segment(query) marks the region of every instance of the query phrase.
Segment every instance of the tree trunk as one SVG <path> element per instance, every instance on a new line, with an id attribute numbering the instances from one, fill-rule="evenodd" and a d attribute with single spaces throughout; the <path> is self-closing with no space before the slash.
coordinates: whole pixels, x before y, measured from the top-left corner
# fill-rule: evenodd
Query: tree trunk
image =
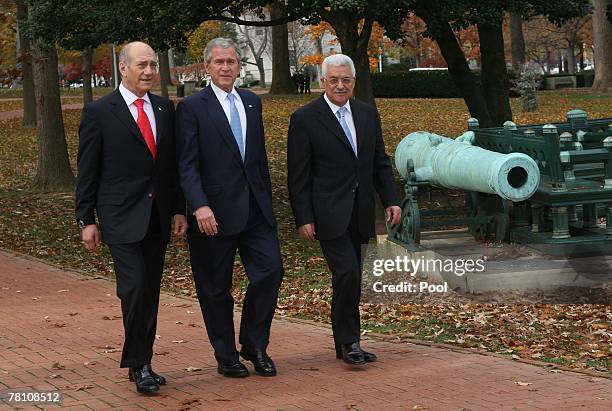
<path id="1" fill-rule="evenodd" d="M 266 86 L 266 81 L 264 64 L 263 59 L 260 57 L 256 59 L 258 71 L 259 71 L 260 85 L 263 88 L 267 87 Z"/>
<path id="2" fill-rule="evenodd" d="M 575 74 L 576 68 L 576 66 L 575 49 L 573 45 L 571 45 L 566 49 L 567 61 L 567 73 L 570 74 Z"/>
<path id="3" fill-rule="evenodd" d="M 551 52 L 547 50 L 546 53 L 546 74 L 549 75 L 552 73 L 553 60 L 552 57 Z"/>
<path id="4" fill-rule="evenodd" d="M 159 63 L 160 84 L 161 88 L 161 95 L 166 98 L 169 98 L 169 94 L 168 87 L 170 83 L 171 85 L 169 63 L 168 50 L 163 50 L 158 53 Z"/>
<path id="5" fill-rule="evenodd" d="M 33 47 L 35 91 L 37 106 L 37 114 L 38 160 L 37 173 L 34 179 L 34 186 L 41 191 L 69 191 L 73 189 L 74 183 L 74 176 L 71 170 L 67 149 L 58 83 L 59 79 L 57 67 L 57 53 L 54 46 L 48 46 L 35 41 Z"/>
<path id="6" fill-rule="evenodd" d="M 93 101 L 92 78 L 92 68 L 93 50 L 92 46 L 87 46 L 83 51 L 83 64 L 82 68 L 83 86 L 83 103 L 86 104 Z"/>
<path id="7" fill-rule="evenodd" d="M 606 15 L 606 7 L 612 7 L 612 0 L 593 0 L 593 15 L 592 19 L 593 25 L 594 55 L 595 75 L 592 90 L 604 92 L 612 89 L 612 24 Z"/>
<path id="8" fill-rule="evenodd" d="M 359 30 L 359 19 L 345 11 L 337 11 L 329 14 L 327 20 L 334 29 L 341 46 L 342 53 L 350 57 L 353 61 L 356 72 L 356 80 L 354 94 L 355 98 L 372 106 L 376 107 L 370 74 L 369 59 L 367 52 L 373 21 L 366 18 L 360 33 Z"/>
<path id="9" fill-rule="evenodd" d="M 490 117 L 494 124 L 498 126 L 503 124 L 506 120 L 512 120 L 512 114 L 509 97 L 509 85 L 508 76 L 505 59 L 503 34 L 501 20 L 496 25 L 484 24 L 477 24 L 480 42 L 481 64 L 481 75 L 484 95 Z"/>
<path id="10" fill-rule="evenodd" d="M 452 30 L 450 24 L 446 23 L 441 26 L 439 31 L 434 37 L 448 66 L 449 73 L 465 102 L 472 117 L 478 119 L 481 127 L 489 127 L 493 126 L 493 122 L 489 113 L 484 96 L 482 85 L 478 83 L 474 75 L 471 71 L 461 48 Z M 427 16 L 421 15 L 419 16 L 427 23 Z"/>
<path id="11" fill-rule="evenodd" d="M 271 94 L 296 94 L 297 91 L 291 77 L 289 60 L 288 37 L 288 31 L 286 23 L 281 25 L 272 26 L 272 64 L 273 68 L 272 73 L 272 83 L 269 92 Z M 278 6 L 273 6 L 270 11 L 270 15 L 272 20 L 280 17 L 284 15 L 282 8 Z"/>
<path id="12" fill-rule="evenodd" d="M 510 31 L 511 46 L 512 64 L 513 70 L 517 73 L 521 72 L 525 59 L 525 44 L 522 23 L 523 23 L 521 14 L 516 12 L 511 12 L 509 25 Z"/>
<path id="13" fill-rule="evenodd" d="M 23 104 L 24 110 L 23 125 L 29 127 L 36 127 L 36 102 L 33 73 L 32 68 L 31 43 L 29 36 L 25 35 L 23 28 L 24 23 L 26 23 L 28 18 L 28 7 L 26 1 L 17 1 L 17 16 L 19 39 L 20 49 L 18 58 L 22 68 L 23 88 Z"/>

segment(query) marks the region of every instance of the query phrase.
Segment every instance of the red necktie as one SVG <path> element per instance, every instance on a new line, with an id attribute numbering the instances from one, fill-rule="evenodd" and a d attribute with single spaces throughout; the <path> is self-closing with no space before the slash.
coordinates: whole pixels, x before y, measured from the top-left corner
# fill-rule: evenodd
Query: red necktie
<path id="1" fill-rule="evenodd" d="M 154 159 L 156 155 L 156 146 L 155 139 L 153 133 L 152 128 L 147 115 L 143 108 L 145 100 L 143 99 L 138 99 L 133 102 L 136 106 L 138 111 L 137 120 L 137 124 L 141 132 L 148 147 L 152 154 Z"/>

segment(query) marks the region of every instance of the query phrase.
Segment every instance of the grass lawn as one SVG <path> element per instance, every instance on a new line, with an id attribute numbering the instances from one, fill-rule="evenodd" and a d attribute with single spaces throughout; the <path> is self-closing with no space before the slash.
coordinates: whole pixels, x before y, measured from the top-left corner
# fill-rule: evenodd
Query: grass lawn
<path id="1" fill-rule="evenodd" d="M 457 304 L 427 305 L 412 304 L 408 305 L 363 305 L 364 332 L 373 331 L 393 334 L 400 338 L 415 338 L 483 349 L 504 354 L 543 360 L 578 368 L 591 368 L 610 372 L 609 354 L 612 313 L 609 306 L 583 305 L 509 305 Z M 73 211 L 73 193 L 38 193 L 31 190 L 30 185 L 36 169 L 36 130 L 22 128 L 19 119 L 0 121 L 0 248 L 19 251 L 67 268 L 75 268 L 93 275 L 113 276 L 111 258 L 105 247 L 97 254 L 88 254 L 81 245 Z M 286 135 L 290 114 L 315 96 L 263 96 L 263 100 L 268 152 L 273 183 L 273 194 L 286 273 L 279 301 L 278 314 L 329 322 L 331 290 L 330 276 L 318 245 L 299 239 L 295 233 L 286 186 Z M 377 104 L 381 115 L 387 150 L 392 155 L 395 146 L 406 134 L 417 130 L 427 130 L 452 137 L 465 131 L 468 114 L 462 99 L 378 99 Z M 574 108 L 586 109 L 590 118 L 612 117 L 612 94 L 567 91 L 540 93 L 540 110 L 533 113 L 521 113 L 517 100 L 512 102 L 516 122 L 520 124 L 564 121 L 565 113 Z M 165 289 L 183 295 L 195 296 L 186 243 L 180 242 L 169 246 L 164 284 Z M 64 111 L 68 146 L 73 168 L 76 159 L 77 133 L 80 110 Z M 237 262 L 234 294 L 238 301 L 242 299 L 246 282 L 241 266 Z"/>

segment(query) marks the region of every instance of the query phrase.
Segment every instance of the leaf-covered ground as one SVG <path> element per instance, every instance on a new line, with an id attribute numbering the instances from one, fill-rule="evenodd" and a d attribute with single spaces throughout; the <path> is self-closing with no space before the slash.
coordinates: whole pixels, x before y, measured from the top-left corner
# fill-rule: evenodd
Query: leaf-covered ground
<path id="1" fill-rule="evenodd" d="M 598 305 L 452 304 L 366 305 L 362 306 L 364 330 L 393 334 L 400 338 L 414 338 L 483 349 L 508 355 L 541 360 L 577 368 L 589 368 L 610 372 L 612 310 L 608 306 Z M 9 249 L 38 257 L 67 268 L 74 268 L 97 275 L 113 276 L 111 259 L 105 247 L 96 255 L 86 253 L 79 240 L 79 233 L 74 222 L 72 193 L 36 193 L 29 188 L 36 169 L 36 131 L 22 128 L 17 120 L 0 121 L 0 248 Z M 278 310 L 280 314 L 329 322 L 331 290 L 330 276 L 318 245 L 301 240 L 296 236 L 288 202 L 285 159 L 286 135 L 290 113 L 314 97 L 304 96 L 264 96 L 264 112 L 275 204 L 286 274 L 282 287 Z M 465 132 L 468 115 L 461 99 L 382 99 L 377 101 L 389 154 L 404 136 L 413 131 L 426 130 L 450 136 Z M 573 92 L 540 93 L 540 110 L 535 113 L 522 113 L 514 101 L 515 120 L 518 124 L 563 121 L 565 112 L 573 108 L 583 108 L 592 117 L 612 117 L 612 96 Z M 181 242 L 169 246 L 164 288 L 180 294 L 195 296 L 186 245 Z M 73 167 L 76 156 L 77 133 L 80 111 L 65 111 L 65 120 L 69 150 Z M 239 301 L 247 284 L 242 268 L 237 261 L 234 294 Z"/>

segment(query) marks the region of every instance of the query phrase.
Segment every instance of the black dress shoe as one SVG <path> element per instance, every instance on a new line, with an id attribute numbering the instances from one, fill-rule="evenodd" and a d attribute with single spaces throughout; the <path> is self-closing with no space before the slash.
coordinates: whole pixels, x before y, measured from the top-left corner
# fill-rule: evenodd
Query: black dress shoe
<path id="1" fill-rule="evenodd" d="M 226 377 L 235 378 L 240 378 L 249 376 L 249 372 L 247 368 L 239 361 L 235 361 L 237 362 L 231 365 L 218 364 L 218 373 L 219 373 Z"/>
<path id="2" fill-rule="evenodd" d="M 150 373 L 153 378 L 158 385 L 166 385 L 167 383 L 166 379 L 162 376 L 153 371 L 151 367 L 150 372 Z M 134 382 L 134 375 L 133 368 L 129 368 L 128 376 L 130 381 Z"/>
<path id="3" fill-rule="evenodd" d="M 347 344 L 341 344 L 341 352 L 343 361 L 348 364 L 353 365 L 362 365 L 366 363 L 365 359 L 364 354 L 360 347 L 359 342 L 355 342 Z"/>
<path id="4" fill-rule="evenodd" d="M 241 357 L 253 363 L 256 373 L 260 375 L 268 377 L 275 376 L 277 372 L 275 365 L 271 358 L 267 354 L 265 350 L 253 349 L 255 350 L 247 349 L 243 347 L 240 353 Z"/>
<path id="5" fill-rule="evenodd" d="M 159 391 L 159 384 L 155 380 L 152 374 L 151 366 L 149 364 L 139 367 L 134 367 L 130 368 L 129 374 L 131 374 L 134 382 L 135 381 L 137 392 L 143 394 L 152 394 Z"/>
<path id="6" fill-rule="evenodd" d="M 377 357 L 376 354 L 372 353 L 362 350 L 364 357 L 365 362 L 373 362 L 377 361 Z M 339 359 L 343 359 L 342 350 L 341 346 L 340 345 L 336 345 L 336 358 Z"/>

